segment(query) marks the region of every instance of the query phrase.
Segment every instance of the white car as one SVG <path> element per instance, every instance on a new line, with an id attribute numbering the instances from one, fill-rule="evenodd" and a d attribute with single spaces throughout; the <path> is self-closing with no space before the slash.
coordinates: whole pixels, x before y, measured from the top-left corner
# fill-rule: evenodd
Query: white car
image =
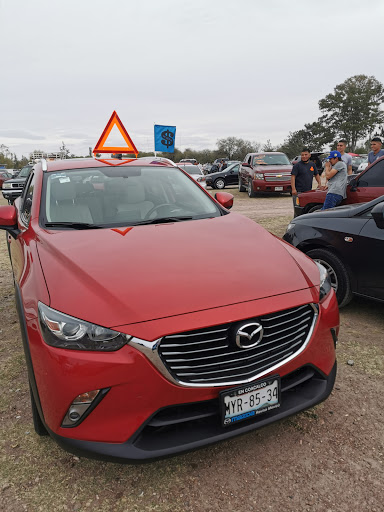
<path id="1" fill-rule="evenodd" d="M 364 170 L 366 170 L 364 169 L 368 166 L 368 162 L 364 162 L 360 164 L 357 171 L 359 173 Z"/>
<path id="2" fill-rule="evenodd" d="M 177 166 L 186 172 L 194 179 L 204 188 L 206 188 L 206 178 L 203 171 L 202 170 L 198 165 L 194 165 L 190 163 L 186 163 L 183 162 L 176 164 Z"/>

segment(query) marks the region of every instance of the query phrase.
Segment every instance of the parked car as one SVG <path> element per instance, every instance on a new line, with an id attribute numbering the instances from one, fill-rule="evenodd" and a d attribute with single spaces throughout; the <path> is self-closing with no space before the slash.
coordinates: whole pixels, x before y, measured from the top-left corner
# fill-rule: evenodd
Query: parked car
<path id="1" fill-rule="evenodd" d="M 12 174 L 6 170 L 1 170 L 0 168 L 0 188 L 1 188 L 4 182 L 12 178 Z"/>
<path id="2" fill-rule="evenodd" d="M 189 159 L 182 159 L 181 158 L 180 163 L 189 163 L 195 165 L 197 164 L 197 160 L 193 158 Z"/>
<path id="3" fill-rule="evenodd" d="M 17 177 L 9 179 L 3 184 L 2 189 L 2 194 L 5 199 L 7 199 L 9 204 L 12 204 L 16 198 L 20 196 L 23 190 L 26 180 L 28 177 L 33 166 L 29 164 L 27 166 L 23 167 Z"/>
<path id="4" fill-rule="evenodd" d="M 210 186 L 215 189 L 222 189 L 229 185 L 238 185 L 238 174 L 240 166 L 240 163 L 234 163 L 230 165 L 222 171 L 217 172 L 210 174 L 206 175 L 206 184 Z"/>
<path id="5" fill-rule="evenodd" d="M 384 157 L 381 157 L 354 178 L 349 181 L 346 190 L 346 197 L 340 205 L 366 202 L 376 198 L 384 194 Z M 296 200 L 296 204 L 294 208 L 294 217 L 321 209 L 325 199 L 326 191 L 318 190 L 313 190 L 298 194 Z"/>
<path id="6" fill-rule="evenodd" d="M 206 186 L 206 178 L 203 171 L 202 170 L 199 166 L 190 164 L 186 164 L 181 162 L 177 164 L 176 165 L 186 172 L 194 179 L 203 187 L 205 188 Z"/>
<path id="7" fill-rule="evenodd" d="M 368 161 L 368 155 L 359 155 L 355 156 L 352 156 L 352 172 L 357 174 L 360 164 L 369 162 Z M 360 171 L 363 170 L 365 169 L 360 169 Z"/>
<path id="8" fill-rule="evenodd" d="M 291 192 L 291 181 L 290 181 L 292 166 L 288 158 L 284 153 L 276 152 L 265 152 L 263 153 L 251 153 L 247 154 L 240 168 L 238 185 L 240 193 L 247 190 L 249 197 L 254 197 L 261 192 L 265 193 L 276 192 Z"/>
<path id="9" fill-rule="evenodd" d="M 321 175 L 324 169 L 324 161 L 325 153 L 323 152 L 311 152 L 311 155 L 310 160 L 314 162 L 316 166 L 316 168 L 320 175 Z M 301 160 L 301 155 L 297 155 L 291 162 L 292 166 L 296 163 Z"/>
<path id="10" fill-rule="evenodd" d="M 14 276 L 16 299 L 28 369 L 34 425 L 38 435 L 50 434 L 62 447 L 74 453 L 120 461 L 148 460 L 191 450 L 265 426 L 325 400 L 333 388 L 336 372 L 335 348 L 339 327 L 338 305 L 325 269 L 251 220 L 228 210 L 233 204 L 233 195 L 220 191 L 213 198 L 176 165 L 145 158 L 121 162 L 86 158 L 37 163 L 31 172 L 21 197 L 11 206 L 0 206 L 0 227 L 8 232 L 7 240 Z M 96 190 L 87 178 L 99 173 L 104 187 Z M 208 255 L 216 266 L 202 265 L 197 251 Z M 239 254 L 252 256 L 233 266 Z"/>
<path id="11" fill-rule="evenodd" d="M 283 238 L 321 264 L 327 269 L 340 306 L 348 305 L 354 293 L 371 298 L 384 301 L 384 277 L 383 266 L 384 244 L 384 195 L 367 203 L 346 205 L 323 211 L 301 216 L 291 221 Z"/>

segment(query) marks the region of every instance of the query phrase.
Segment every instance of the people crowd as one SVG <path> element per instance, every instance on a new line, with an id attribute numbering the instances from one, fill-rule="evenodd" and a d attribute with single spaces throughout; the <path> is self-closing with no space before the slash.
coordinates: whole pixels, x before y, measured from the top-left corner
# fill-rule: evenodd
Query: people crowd
<path id="1" fill-rule="evenodd" d="M 291 173 L 291 186 L 294 206 L 296 203 L 297 194 L 312 190 L 313 178 L 317 181 L 318 189 L 327 191 L 322 210 L 338 206 L 346 198 L 347 176 L 352 174 L 352 157 L 346 152 L 347 144 L 346 140 L 342 139 L 337 142 L 337 150 L 330 152 L 324 167 L 324 172 L 326 181 L 325 185 L 322 185 L 319 173 L 315 164 L 311 159 L 311 151 L 307 148 L 303 148 L 301 154 L 301 159 L 293 167 Z M 375 160 L 383 156 L 382 141 L 379 137 L 373 137 L 370 144 L 371 150 L 368 155 L 368 165 L 372 164 Z"/>

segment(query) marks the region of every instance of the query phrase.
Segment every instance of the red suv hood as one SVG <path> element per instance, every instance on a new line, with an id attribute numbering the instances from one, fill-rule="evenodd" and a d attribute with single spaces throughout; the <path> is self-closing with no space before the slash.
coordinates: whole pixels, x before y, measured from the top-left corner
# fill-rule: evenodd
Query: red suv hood
<path id="1" fill-rule="evenodd" d="M 123 236 L 111 229 L 52 231 L 40 230 L 38 238 L 38 250 L 50 297 L 51 307 L 75 317 L 108 327 L 140 322 L 218 307 L 287 293 L 319 284 L 319 272 L 310 260 L 269 233 L 253 221 L 234 213 L 217 218 L 182 222 L 171 224 L 147 225 L 134 227 Z M 297 262 L 293 254 L 300 254 Z"/>

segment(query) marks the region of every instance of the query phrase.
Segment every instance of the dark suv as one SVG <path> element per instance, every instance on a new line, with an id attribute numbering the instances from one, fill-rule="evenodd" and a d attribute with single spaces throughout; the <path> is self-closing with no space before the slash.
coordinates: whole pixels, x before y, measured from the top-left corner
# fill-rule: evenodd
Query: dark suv
<path id="1" fill-rule="evenodd" d="M 2 193 L 4 198 L 7 199 L 9 204 L 13 204 L 16 198 L 17 198 L 21 195 L 26 181 L 28 177 L 33 166 L 32 164 L 28 164 L 28 165 L 22 168 L 22 169 L 16 178 L 10 179 L 3 183 L 2 188 Z"/>

